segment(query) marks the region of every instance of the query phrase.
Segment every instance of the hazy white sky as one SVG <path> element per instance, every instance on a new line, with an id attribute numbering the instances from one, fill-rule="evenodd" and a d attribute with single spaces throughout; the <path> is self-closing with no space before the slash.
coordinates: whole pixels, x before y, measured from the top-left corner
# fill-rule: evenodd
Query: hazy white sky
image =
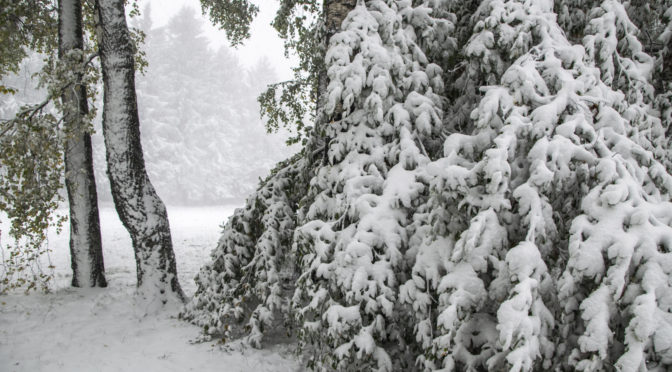
<path id="1" fill-rule="evenodd" d="M 284 57 L 284 50 L 282 40 L 277 36 L 276 32 L 270 25 L 278 6 L 278 2 L 270 0 L 257 0 L 253 2 L 260 6 L 260 11 L 251 27 L 251 38 L 245 41 L 243 45 L 233 50 L 244 65 L 254 65 L 259 58 L 266 56 L 275 65 L 279 80 L 286 80 L 292 77 L 290 68 L 291 62 Z M 224 32 L 211 25 L 207 17 L 202 16 L 200 0 L 143 0 L 139 2 L 142 9 L 147 2 L 151 3 L 152 20 L 155 27 L 164 25 L 172 15 L 176 14 L 184 5 L 193 8 L 207 25 L 205 32 L 215 47 L 228 43 Z"/>

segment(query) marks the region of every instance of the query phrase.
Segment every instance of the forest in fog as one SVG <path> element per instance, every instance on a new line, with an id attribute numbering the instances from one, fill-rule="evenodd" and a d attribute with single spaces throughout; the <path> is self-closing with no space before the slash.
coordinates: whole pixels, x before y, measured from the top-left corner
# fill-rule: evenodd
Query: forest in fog
<path id="1" fill-rule="evenodd" d="M 273 165 L 298 150 L 285 144 L 288 135 L 281 133 L 268 133 L 261 117 L 257 98 L 269 84 L 277 82 L 276 69 L 267 57 L 261 57 L 254 65 L 244 66 L 227 45 L 214 48 L 204 33 L 204 23 L 193 7 L 185 6 L 161 27 L 153 27 L 151 5 L 143 10 L 142 17 L 132 20 L 131 25 L 145 32 L 145 40 L 141 47 L 147 62 L 144 71 L 136 75 L 136 87 L 145 161 L 151 179 L 165 203 L 179 205 L 206 205 L 235 203 L 243 201 L 256 188 L 260 178 L 265 178 Z M 23 104 L 41 101 L 46 93 L 44 89 L 37 89 L 34 74 L 39 72 L 43 64 L 41 55 L 34 54 L 24 60 L 20 72 L 2 79 L 7 85 L 22 87 L 15 95 L 3 96 L 0 102 L 0 118 L 11 118 Z M 93 137 L 94 164 L 99 200 L 111 203 L 109 183 L 105 174 L 105 150 L 102 137 L 101 116 L 101 111 L 94 120 L 95 130 Z M 102 102 L 102 87 L 98 86 L 97 102 Z"/>
<path id="2" fill-rule="evenodd" d="M 169 204 L 192 205 L 222 204 L 241 201 L 256 188 L 259 178 L 265 178 L 272 167 L 293 152 L 285 144 L 286 135 L 268 134 L 261 118 L 257 98 L 269 84 L 277 82 L 276 70 L 269 59 L 261 58 L 255 65 L 243 66 L 226 45 L 213 50 L 203 32 L 203 25 L 192 7 L 184 7 L 162 27 L 153 28 L 150 21 L 142 21 L 151 19 L 151 8 L 145 8 L 137 27 L 147 34 L 143 46 L 148 64 L 145 73 L 137 76 L 136 85 L 143 143 L 149 175 L 159 194 Z M 109 197 L 104 170 L 104 149 L 101 136 L 94 136 L 95 160 L 100 195 Z"/>

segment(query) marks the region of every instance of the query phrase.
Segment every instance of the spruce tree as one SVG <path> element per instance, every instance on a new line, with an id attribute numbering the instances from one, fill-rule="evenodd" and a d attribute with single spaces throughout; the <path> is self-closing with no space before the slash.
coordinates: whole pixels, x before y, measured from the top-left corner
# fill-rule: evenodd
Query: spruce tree
<path id="1" fill-rule="evenodd" d="M 403 315 L 396 307 L 399 282 L 405 280 L 406 263 L 404 256 L 408 247 L 408 228 L 412 221 L 413 209 L 421 202 L 425 186 L 421 175 L 416 171 L 430 161 L 424 146 L 428 138 L 438 135 L 441 125 L 441 97 L 436 94 L 442 92 L 441 67 L 429 62 L 416 40 L 415 26 L 421 31 L 432 29 L 434 21 L 429 15 L 431 8 L 422 5 L 412 8 L 409 3 L 374 1 L 366 4 L 360 3 L 343 22 L 343 31 L 332 37 L 326 59 L 329 82 L 325 112 L 333 118 L 325 129 L 329 138 L 327 163 L 318 169 L 311 183 L 314 199 L 304 217 L 304 224 L 298 228 L 295 237 L 302 262 L 302 272 L 294 298 L 298 319 L 302 324 L 300 335 L 303 342 L 316 350 L 333 350 L 329 353 L 315 353 L 310 361 L 321 368 L 394 370 L 409 367 L 407 355 L 412 349 L 404 338 Z"/>
<path id="2" fill-rule="evenodd" d="M 415 9 L 404 3 L 371 2 L 371 12 L 362 3 L 343 22 L 344 31 L 334 35 L 326 60 L 331 81 L 324 110 L 327 118 L 324 129 L 327 138 L 331 138 L 324 161 L 313 162 L 313 168 L 303 172 L 316 175 L 311 182 L 311 190 L 301 203 L 307 207 L 300 210 L 295 218 L 305 226 L 296 229 L 294 253 L 299 259 L 295 266 L 301 276 L 293 301 L 293 315 L 301 327 L 301 337 L 306 347 L 350 345 L 351 349 L 312 359 L 315 365 L 363 366 L 378 365 L 382 368 L 393 368 L 391 359 L 384 347 L 393 340 L 402 341 L 403 333 L 396 323 L 393 307 L 399 279 L 395 278 L 394 270 L 403 266 L 403 252 L 406 248 L 406 227 L 412 221 L 405 216 L 424 190 L 421 181 L 414 181 L 407 188 L 396 189 L 396 181 L 415 177 L 414 169 L 429 160 L 421 142 L 437 134 L 441 124 L 439 109 L 443 100 L 435 93 L 443 90 L 442 72 L 439 66 L 429 62 L 415 39 L 415 26 L 418 35 L 430 30 L 436 21 L 429 17 L 430 8 L 421 5 Z M 222 286 L 211 276 L 219 271 L 208 265 L 199 275 L 199 287 L 195 299 L 182 316 L 198 320 L 210 309 L 221 315 L 221 309 L 239 309 L 240 319 L 247 317 L 238 304 L 243 301 L 219 301 L 201 300 L 212 295 L 211 286 Z M 347 287 L 340 293 L 335 288 L 343 281 L 352 283 L 354 272 L 315 274 L 320 260 L 334 260 L 332 266 L 337 269 L 348 250 L 358 250 L 356 242 L 349 249 L 347 241 L 360 239 L 361 258 L 383 256 L 357 272 L 356 292 L 370 291 L 351 298 L 343 297 L 352 289 Z M 360 320 L 340 336 L 329 323 L 340 322 L 339 314 L 346 306 L 359 315 L 359 305 L 363 308 Z M 222 318 L 206 316 L 209 330 L 217 334 L 226 324 Z M 338 252 L 320 253 L 322 243 L 313 247 L 311 242 L 328 240 Z M 324 296 L 308 301 L 314 293 L 321 293 L 333 288 L 335 298 L 342 298 L 342 303 Z M 223 248 L 221 244 L 212 257 L 218 262 L 236 247 Z M 367 342 L 367 352 L 358 356 L 352 338 Z M 346 207 L 360 198 L 361 210 L 340 210 L 339 203 Z M 390 223 L 380 230 L 367 231 L 375 226 L 375 221 L 383 217 Z M 258 240 L 256 252 L 265 252 L 269 244 Z M 398 355 L 407 351 L 403 346 L 389 352 Z M 409 364 L 406 359 L 393 362 L 398 366 Z M 235 278 L 235 271 L 226 270 L 227 277 Z M 323 310 L 333 315 L 322 318 Z M 363 91 L 371 91 L 368 96 L 361 96 Z M 355 58 L 350 62 L 349 53 Z M 370 319 L 377 319 L 375 326 Z"/>
<path id="3" fill-rule="evenodd" d="M 292 235 L 296 225 L 297 206 L 307 186 L 305 174 L 306 161 L 300 154 L 278 165 L 271 174 L 247 200 L 244 208 L 237 209 L 230 218 L 216 247 L 211 254 L 212 261 L 203 266 L 196 277 L 197 291 L 179 316 L 202 327 L 206 338 L 216 337 L 225 340 L 245 336 L 252 345 L 260 347 L 265 330 L 282 328 L 288 316 L 289 300 L 296 279 L 295 270 L 295 256 L 292 246 Z"/>
<path id="4" fill-rule="evenodd" d="M 295 208 L 292 241 L 280 244 L 269 238 L 250 240 L 247 226 L 267 226 L 267 233 L 278 229 L 238 213 L 225 228 L 226 248 L 220 245 L 199 275 L 197 295 L 183 315 L 218 335 L 237 319 L 249 323 L 255 342 L 263 326 L 278 325 L 259 315 L 273 313 L 265 304 L 283 300 L 243 284 L 252 275 L 264 281 L 278 270 L 243 271 L 274 258 L 269 252 L 288 252 L 297 284 L 289 306 L 280 311 L 297 334 L 308 365 L 318 370 L 611 370 L 667 370 L 671 368 L 670 267 L 672 232 L 672 177 L 667 171 L 659 111 L 655 111 L 652 79 L 655 62 L 640 40 L 641 36 L 623 3 L 612 0 L 588 2 L 556 1 L 417 2 L 373 0 L 359 3 L 331 39 L 325 58 L 328 82 L 324 103 L 324 160 L 302 164 L 300 183 L 311 187 Z M 264 237 L 263 227 L 252 236 Z M 553 10 L 564 9 L 558 20 Z"/>
<path id="5" fill-rule="evenodd" d="M 532 370 L 557 366 L 589 370 L 602 369 L 608 363 L 618 363 L 633 371 L 648 360 L 650 368 L 665 368 L 665 358 L 653 351 L 667 348 L 660 340 L 659 349 L 641 347 L 657 343 L 654 333 L 640 319 L 645 309 L 655 315 L 657 309 L 639 305 L 652 289 L 642 289 L 641 278 L 622 276 L 628 272 L 644 274 L 644 262 L 630 257 L 646 257 L 646 241 L 671 234 L 670 225 L 653 223 L 662 229 L 655 238 L 632 230 L 627 220 L 633 204 L 645 211 L 661 203 L 669 210 L 669 176 L 659 161 L 629 134 L 638 126 L 637 118 L 623 117 L 618 111 L 626 96 L 597 78 L 601 74 L 583 48 L 566 41 L 548 4 L 510 1 L 503 4 L 505 10 L 517 8 L 531 25 L 532 42 L 504 73 L 498 85 L 487 88 L 477 110 L 472 113 L 475 129 L 468 137 L 459 132 L 446 138 L 444 157 L 429 168 L 436 171 L 432 189 L 437 193 L 435 209 L 458 207 L 457 213 L 436 214 L 448 243 L 427 256 L 445 258 L 432 272 L 447 272 L 434 283 L 439 301 L 437 321 L 431 358 L 447 369 Z M 500 17 L 503 9 L 491 6 L 491 21 L 512 21 L 507 17 Z M 657 282 L 658 293 L 663 296 L 668 284 Z M 631 296 L 622 295 L 625 284 L 631 287 Z M 656 324 L 668 324 L 661 312 Z M 667 222 L 669 211 L 657 216 Z M 471 217 L 465 228 L 460 226 L 466 217 Z M 617 308 L 626 309 L 624 317 L 618 314 Z M 657 254 L 648 250 L 650 260 Z"/>

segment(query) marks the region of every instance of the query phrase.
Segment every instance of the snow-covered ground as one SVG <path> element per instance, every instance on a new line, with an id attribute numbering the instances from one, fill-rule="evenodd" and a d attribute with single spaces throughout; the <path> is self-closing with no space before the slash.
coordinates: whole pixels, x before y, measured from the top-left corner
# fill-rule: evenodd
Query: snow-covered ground
<path id="1" fill-rule="evenodd" d="M 288 347 L 275 346 L 263 351 L 244 347 L 239 343 L 220 345 L 213 342 L 196 344 L 188 342 L 198 336 L 200 329 L 175 318 L 178 309 L 168 309 L 157 315 L 146 316 L 142 308 L 134 302 L 135 266 L 130 239 L 111 206 L 103 206 L 101 210 L 101 224 L 106 274 L 109 285 L 104 289 L 76 289 L 68 286 L 71 278 L 67 229 L 61 234 L 51 233 L 49 239 L 51 262 L 56 266 L 54 290 L 51 294 L 32 293 L 28 295 L 16 294 L 0 296 L 0 371 L 203 371 L 294 371 L 299 369 L 299 364 L 292 356 Z M 175 207 L 168 209 L 180 280 L 187 295 L 192 295 L 195 289 L 193 278 L 216 244 L 220 230 L 219 225 L 234 211 L 232 207 L 185 208 Z"/>

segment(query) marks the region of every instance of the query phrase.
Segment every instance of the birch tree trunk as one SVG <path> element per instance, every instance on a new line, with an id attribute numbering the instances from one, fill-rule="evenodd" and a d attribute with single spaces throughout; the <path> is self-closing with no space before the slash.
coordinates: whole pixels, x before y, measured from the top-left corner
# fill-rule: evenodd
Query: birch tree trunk
<path id="1" fill-rule="evenodd" d="M 65 142 L 65 180 L 69 202 L 70 218 L 70 239 L 71 265 L 73 272 L 72 287 L 106 287 L 103 258 L 96 187 L 94 177 L 91 138 L 86 129 L 84 118 L 88 112 L 86 88 L 81 83 L 82 76 L 78 73 L 75 83 L 63 93 L 61 98 L 63 106 L 64 120 L 67 135 Z M 82 9 L 80 0 L 60 0 L 58 4 L 59 58 L 72 63 L 83 63 Z"/>
<path id="2" fill-rule="evenodd" d="M 104 86 L 103 131 L 106 149 L 107 170 L 115 207 L 123 224 L 131 236 L 136 260 L 138 293 L 149 301 L 160 300 L 162 304 L 176 300 L 183 303 L 184 295 L 178 281 L 175 259 L 166 209 L 164 204 L 158 196 L 147 175 L 141 145 L 134 76 L 134 48 L 125 19 L 124 0 L 96 0 L 96 7 L 99 18 L 99 40 Z"/>

